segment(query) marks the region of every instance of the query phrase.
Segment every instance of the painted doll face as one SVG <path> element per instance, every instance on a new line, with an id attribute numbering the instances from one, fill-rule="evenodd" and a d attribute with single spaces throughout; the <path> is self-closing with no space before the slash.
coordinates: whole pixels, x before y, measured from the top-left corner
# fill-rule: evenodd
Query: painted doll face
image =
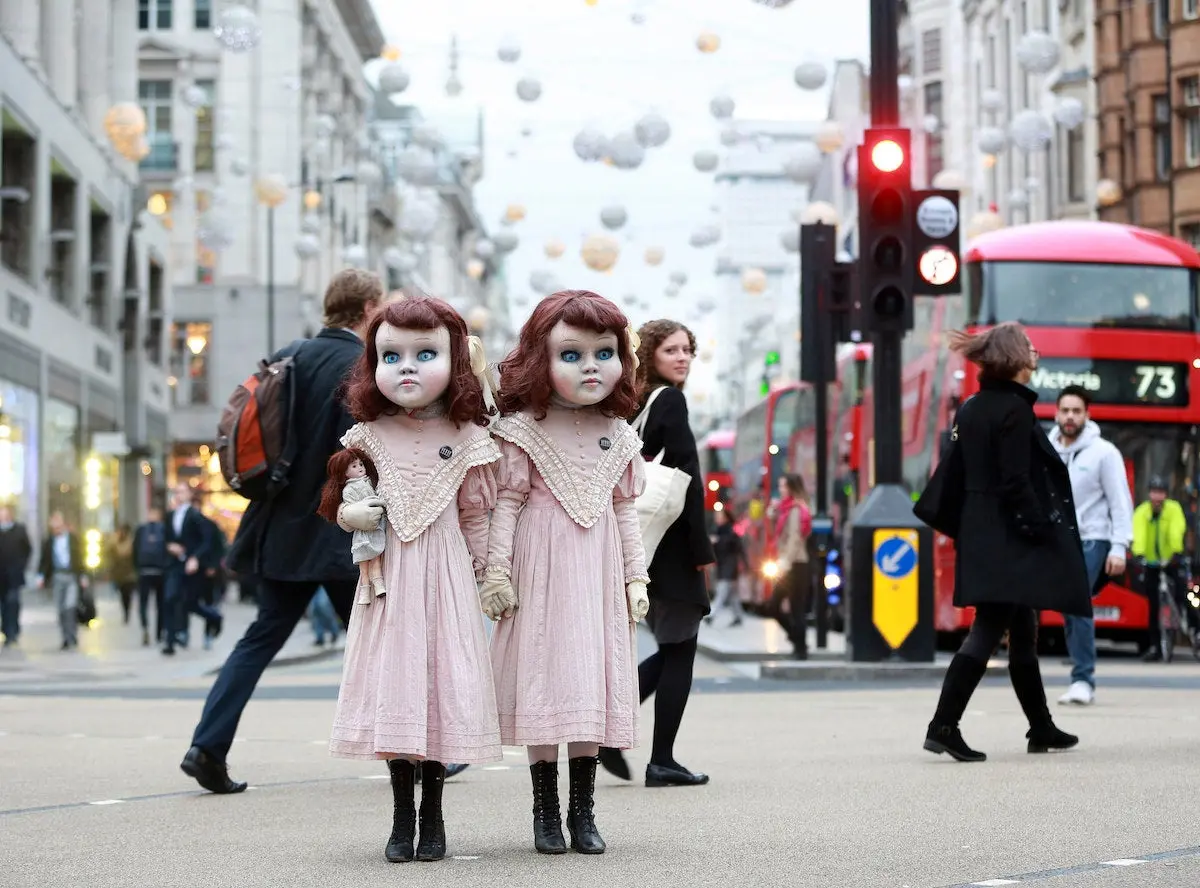
<path id="1" fill-rule="evenodd" d="M 351 480 L 363 478 L 367 475 L 365 467 L 363 463 L 360 459 L 355 459 L 349 466 L 346 471 L 346 476 L 347 480 Z"/>
<path id="2" fill-rule="evenodd" d="M 620 380 L 623 370 L 620 358 L 618 334 L 611 332 L 599 333 L 570 326 L 561 321 L 551 330 L 548 344 L 552 387 L 559 396 L 571 403 L 583 406 L 599 404 L 612 392 Z"/>
<path id="3" fill-rule="evenodd" d="M 376 385 L 386 398 L 405 410 L 411 411 L 426 407 L 441 398 L 448 388 L 451 366 L 451 343 L 449 331 L 444 326 L 434 330 L 414 330 L 397 328 L 383 323 L 376 334 L 376 347 L 378 358 L 375 374 Z"/>

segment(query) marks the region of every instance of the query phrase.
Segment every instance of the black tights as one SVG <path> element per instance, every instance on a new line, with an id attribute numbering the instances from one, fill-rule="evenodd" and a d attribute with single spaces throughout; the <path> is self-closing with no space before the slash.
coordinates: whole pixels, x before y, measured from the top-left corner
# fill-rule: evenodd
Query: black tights
<path id="1" fill-rule="evenodd" d="M 1009 633 L 1008 656 L 1010 663 L 1037 663 L 1036 645 L 1038 620 L 1036 612 L 1030 607 L 1012 604 L 984 603 L 976 606 L 975 617 L 968 634 L 958 652 L 984 664 L 993 656 L 1005 632 Z"/>
<path id="2" fill-rule="evenodd" d="M 655 693 L 655 719 L 650 762 L 657 765 L 681 767 L 673 756 L 673 748 L 691 690 L 698 638 L 694 637 L 683 642 L 660 644 L 658 650 L 639 664 L 639 681 L 642 702 Z"/>

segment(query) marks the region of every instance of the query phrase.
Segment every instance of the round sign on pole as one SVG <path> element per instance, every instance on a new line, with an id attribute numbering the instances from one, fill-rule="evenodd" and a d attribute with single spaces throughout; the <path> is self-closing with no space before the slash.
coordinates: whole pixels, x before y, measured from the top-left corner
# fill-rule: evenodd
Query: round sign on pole
<path id="1" fill-rule="evenodd" d="M 943 238 L 952 233 L 958 224 L 958 212 L 954 202 L 945 197 L 937 195 L 925 198 L 919 205 L 916 216 L 916 220 L 919 228 L 927 237 L 936 238 Z"/>
<path id="2" fill-rule="evenodd" d="M 943 286 L 953 281 L 958 272 L 958 259 L 953 251 L 944 246 L 936 245 L 925 251 L 920 257 L 918 263 L 918 270 L 922 279 L 933 286 Z"/>

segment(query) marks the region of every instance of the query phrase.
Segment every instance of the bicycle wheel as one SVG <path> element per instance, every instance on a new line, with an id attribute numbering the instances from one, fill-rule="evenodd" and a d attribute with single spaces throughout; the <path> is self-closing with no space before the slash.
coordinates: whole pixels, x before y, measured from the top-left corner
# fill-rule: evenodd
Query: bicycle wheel
<path id="1" fill-rule="evenodd" d="M 1178 631 L 1177 614 L 1173 598 L 1168 590 L 1164 588 L 1160 590 L 1160 643 L 1163 662 L 1168 663 L 1172 662 L 1175 643 Z"/>

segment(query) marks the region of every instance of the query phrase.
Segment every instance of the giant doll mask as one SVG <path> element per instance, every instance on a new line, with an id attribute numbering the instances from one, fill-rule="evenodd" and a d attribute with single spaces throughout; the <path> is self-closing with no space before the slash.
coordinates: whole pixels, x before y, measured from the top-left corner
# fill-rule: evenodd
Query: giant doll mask
<path id="1" fill-rule="evenodd" d="M 449 332 L 445 327 L 429 330 L 401 329 L 384 323 L 378 330 L 375 343 L 378 357 L 375 373 L 376 386 L 386 398 L 406 411 L 419 410 L 432 404 L 444 395 L 449 385 L 451 362 L 451 341 Z"/>
<path id="2" fill-rule="evenodd" d="M 580 406 L 592 406 L 600 403 L 615 389 L 623 371 L 620 358 L 618 333 L 612 332 L 597 333 L 593 331 L 573 327 L 561 321 L 550 331 L 548 342 L 551 383 L 555 393 L 567 402 Z"/>

